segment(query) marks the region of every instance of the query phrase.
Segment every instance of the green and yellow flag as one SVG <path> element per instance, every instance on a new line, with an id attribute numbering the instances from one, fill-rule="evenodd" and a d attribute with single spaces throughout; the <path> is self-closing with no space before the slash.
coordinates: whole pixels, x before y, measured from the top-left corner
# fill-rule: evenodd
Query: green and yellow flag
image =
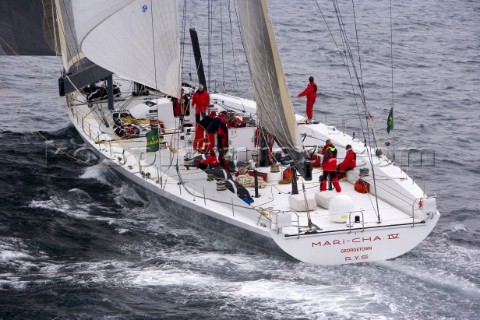
<path id="1" fill-rule="evenodd" d="M 147 152 L 155 152 L 159 150 L 159 143 L 158 130 L 156 129 L 146 133 L 147 144 L 146 149 Z"/>
<path id="2" fill-rule="evenodd" d="M 394 128 L 393 111 L 393 107 L 391 107 L 388 117 L 387 122 L 387 133 L 389 134 L 391 130 L 395 129 Z"/>

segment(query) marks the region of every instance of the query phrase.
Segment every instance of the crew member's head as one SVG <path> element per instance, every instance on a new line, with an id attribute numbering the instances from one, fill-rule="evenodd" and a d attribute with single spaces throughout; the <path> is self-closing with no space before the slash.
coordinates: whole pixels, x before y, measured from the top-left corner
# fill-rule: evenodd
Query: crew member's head
<path id="1" fill-rule="evenodd" d="M 315 77 L 311 76 L 310 75 L 309 80 L 310 83 L 314 82 L 314 78 Z"/>

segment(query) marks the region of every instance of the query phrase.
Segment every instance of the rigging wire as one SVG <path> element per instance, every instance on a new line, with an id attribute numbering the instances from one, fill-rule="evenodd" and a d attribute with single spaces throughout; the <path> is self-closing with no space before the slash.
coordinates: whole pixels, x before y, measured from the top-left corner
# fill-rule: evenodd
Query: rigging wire
<path id="1" fill-rule="evenodd" d="M 59 39 L 57 39 L 57 23 L 55 23 L 57 19 L 58 19 L 56 15 L 57 15 L 54 3 L 52 3 L 51 8 L 51 13 L 53 21 L 52 22 L 53 30 L 54 44 L 55 56 L 59 57 L 58 56 L 61 51 L 61 48 L 57 47 L 59 46 Z M 45 9 L 46 10 L 45 4 L 42 0 L 42 4 L 44 12 L 45 17 L 46 15 Z M 47 24 L 48 27 L 51 27 L 49 26 L 51 25 Z"/>
<path id="2" fill-rule="evenodd" d="M 341 27 L 345 25 L 341 16 L 341 14 L 337 15 L 340 19 L 341 23 L 340 28 L 344 37 L 345 44 L 348 49 L 348 52 L 352 66 L 354 70 L 355 75 L 361 96 L 365 111 L 367 115 L 367 131 L 369 130 L 368 122 L 370 122 L 375 143 L 378 148 L 377 140 L 375 136 L 375 131 L 373 125 L 373 120 L 367 108 L 366 99 L 363 83 L 362 74 L 359 45 L 358 34 L 358 30 L 356 22 L 356 15 L 354 3 L 354 0 L 352 0 L 352 6 L 354 21 L 354 25 L 357 43 L 358 55 L 360 74 L 356 71 L 355 63 L 345 28 Z M 373 181 L 375 190 L 375 198 L 377 210 L 377 218 L 379 223 L 381 223 L 379 206 L 377 194 L 377 189 L 375 176 L 375 172 L 373 164 L 373 155 L 370 149 L 367 149 L 370 164 L 372 172 Z M 340 9 L 338 5 L 338 0 L 333 1 L 337 9 L 339 14 L 340 13 Z M 368 141 L 370 146 L 370 135 L 367 133 Z"/>
<path id="3" fill-rule="evenodd" d="M 237 44 L 238 48 L 241 48 L 245 54 L 244 50 L 243 41 L 243 40 L 241 36 L 242 32 L 241 31 L 240 20 L 238 14 L 238 9 L 236 5 L 233 6 L 236 20 L 236 24 L 238 31 L 238 37 L 240 37 L 240 41 L 238 42 L 241 44 Z M 240 69 L 241 75 L 243 79 L 247 79 L 251 80 L 250 76 L 246 73 L 250 72 L 249 69 L 248 62 L 245 55 L 245 61 L 247 65 L 245 69 L 245 67 Z M 254 100 L 253 97 L 254 93 L 253 92 L 253 85 L 252 81 L 250 81 L 250 85 L 247 93 L 244 91 L 245 96 L 248 93 L 252 100 Z M 233 49 L 233 45 L 232 43 L 232 47 Z M 234 57 L 236 57 L 235 54 Z"/>
<path id="4" fill-rule="evenodd" d="M 187 0 L 184 0 L 183 2 L 182 15 L 182 39 L 181 44 L 182 42 L 181 49 L 181 74 L 183 74 L 184 66 L 185 47 L 186 39 L 186 35 L 187 7 Z"/>
<path id="5" fill-rule="evenodd" d="M 220 30 L 221 42 L 221 46 L 222 66 L 222 85 L 225 92 L 225 68 L 224 49 L 223 30 L 223 2 L 224 1 L 220 0 Z"/>
<path id="6" fill-rule="evenodd" d="M 153 9 L 151 9 L 150 12 L 151 21 L 152 35 L 152 40 L 153 46 L 152 44 L 153 64 L 154 71 L 155 85 L 155 89 L 159 89 L 157 86 L 158 81 L 157 80 L 157 67 L 155 49 L 155 33 L 154 22 Z M 150 2 L 150 7 L 152 8 L 153 5 L 153 1 Z"/>
<path id="7" fill-rule="evenodd" d="M 354 99 L 355 106 L 357 107 L 357 112 L 359 119 L 361 131 L 364 139 L 366 142 L 365 130 L 362 116 L 361 115 L 360 109 L 358 105 L 357 100 L 356 90 L 353 81 L 352 72 L 350 69 L 346 55 L 341 54 L 346 50 L 342 50 L 337 42 L 328 22 L 317 0 L 314 0 L 321 15 L 330 36 L 334 44 L 336 49 L 339 54 L 339 56 L 343 63 L 349 76 Z M 340 28 L 342 25 L 340 22 Z"/>
<path id="8" fill-rule="evenodd" d="M 236 69 L 236 59 L 234 47 L 233 30 L 232 20 L 231 9 L 231 0 L 228 0 L 228 10 L 230 26 L 230 34 L 232 50 L 233 62 L 234 71 L 235 81 L 235 87 L 239 88 L 238 87 L 238 79 Z"/>
<path id="9" fill-rule="evenodd" d="M 208 0 L 208 5 L 207 3 L 208 9 L 208 25 L 207 30 L 208 28 L 207 35 L 207 46 L 208 48 L 207 53 L 208 59 L 207 57 L 208 65 L 208 75 L 207 84 L 208 90 L 211 90 L 211 65 L 212 47 L 213 25 L 213 6 L 212 1 L 214 0 Z"/>
<path id="10" fill-rule="evenodd" d="M 333 5 L 339 27 L 342 43 L 344 50 L 340 51 L 335 39 L 334 42 L 339 52 L 344 52 L 348 59 L 345 59 L 340 55 L 350 77 L 352 89 L 354 95 L 361 127 L 364 140 L 369 146 L 371 145 L 370 138 L 369 129 L 371 126 L 375 144 L 378 148 L 378 144 L 373 124 L 373 120 L 368 110 L 366 100 L 363 82 L 363 77 L 361 65 L 360 51 L 358 31 L 356 20 L 356 14 L 354 0 L 352 0 L 352 7 L 356 40 L 357 44 L 358 66 L 358 71 L 350 44 L 342 14 L 337 0 L 332 0 Z M 356 82 L 364 110 L 363 112 L 364 116 L 367 120 L 366 122 L 367 134 L 365 131 L 363 124 L 363 118 L 356 102 L 355 89 L 353 82 L 352 71 L 355 78 Z M 375 172 L 373 164 L 373 154 L 369 151 L 369 162 L 370 162 L 375 190 L 376 190 L 375 176 Z M 319 5 L 317 0 L 315 2 L 320 11 L 331 37 L 334 39 L 333 34 Z M 380 221 L 380 213 L 379 209 L 378 198 L 375 196 L 376 202 L 378 223 Z"/>
<path id="11" fill-rule="evenodd" d="M 392 0 L 389 1 L 390 31 L 390 52 L 391 72 L 391 108 L 394 108 L 394 71 L 393 50 L 393 27 L 392 6 Z M 395 144 L 394 146 L 395 140 L 395 129 L 393 132 L 392 147 L 394 151 L 395 149 Z"/>
<path id="12" fill-rule="evenodd" d="M 355 5 L 354 0 L 352 0 L 352 5 L 354 21 L 355 30 L 357 46 L 357 53 L 359 66 L 360 74 L 360 91 L 361 91 L 363 95 L 365 95 L 364 90 L 363 76 L 363 72 L 362 68 L 361 59 L 360 48 L 358 31 L 356 18 Z"/>

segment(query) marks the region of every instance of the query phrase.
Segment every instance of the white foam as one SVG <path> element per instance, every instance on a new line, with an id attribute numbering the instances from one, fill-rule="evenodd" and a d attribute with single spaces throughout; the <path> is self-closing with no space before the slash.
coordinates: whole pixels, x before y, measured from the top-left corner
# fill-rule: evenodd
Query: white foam
<path id="1" fill-rule="evenodd" d="M 465 225 L 461 223 L 454 223 L 456 224 L 452 224 L 450 229 L 454 232 L 458 231 L 467 232 L 467 229 Z"/>
<path id="2" fill-rule="evenodd" d="M 32 200 L 28 207 L 33 208 L 39 208 L 58 211 L 64 214 L 72 217 L 84 219 L 89 217 L 88 211 L 90 204 L 81 205 L 77 203 L 72 204 L 68 199 L 63 199 L 56 196 L 52 196 L 50 200 Z"/>
<path id="3" fill-rule="evenodd" d="M 0 261 L 4 262 L 9 262 L 14 260 L 23 259 L 29 258 L 30 256 L 24 253 L 16 251 L 6 250 L 1 250 L 0 253 Z"/>
<path id="4" fill-rule="evenodd" d="M 0 279 L 0 290 L 5 287 L 11 287 L 17 290 L 21 290 L 26 288 L 30 281 L 23 281 L 18 277 L 14 276 L 11 274 L 2 274 L 2 279 Z"/>
<path id="5" fill-rule="evenodd" d="M 288 310 L 287 314 L 291 314 L 291 310 L 296 311 L 300 314 L 315 318 L 322 317 L 332 313 L 339 317 L 351 318 L 368 309 L 368 305 L 375 300 L 375 293 L 366 288 L 362 288 L 354 285 L 350 286 L 310 285 L 304 282 L 277 280 L 269 280 L 262 279 L 258 280 L 239 283 L 239 289 L 232 292 L 222 292 L 226 294 L 237 296 L 243 300 L 246 298 L 257 300 L 265 300 L 266 303 L 274 304 L 279 311 L 284 310 Z M 386 319 L 386 317 L 381 315 L 377 315 L 369 309 L 368 313 L 370 319 Z"/>
<path id="6" fill-rule="evenodd" d="M 120 205 L 124 207 L 127 202 L 133 201 L 137 201 L 142 203 L 145 205 L 147 204 L 144 199 L 140 197 L 132 186 L 126 183 L 121 183 L 123 184 L 119 187 L 114 187 L 113 193 L 115 196 L 115 202 Z"/>
<path id="7" fill-rule="evenodd" d="M 214 277 L 192 273 L 184 270 L 166 270 L 159 269 L 155 270 L 141 270 L 132 272 L 129 276 L 131 277 L 131 284 L 141 286 L 184 286 L 201 288 L 205 286 L 210 285 L 216 281 Z"/>
<path id="8" fill-rule="evenodd" d="M 94 179 L 104 184 L 110 185 L 110 184 L 106 178 L 105 175 L 106 170 L 108 170 L 106 166 L 101 164 L 97 164 L 99 165 L 91 166 L 86 168 L 84 173 L 79 177 L 82 179 Z"/>
<path id="9" fill-rule="evenodd" d="M 444 287 L 452 289 L 456 291 L 462 291 L 466 292 L 470 295 L 474 295 L 480 298 L 480 288 L 474 283 L 467 279 L 461 277 L 461 276 L 453 274 L 450 270 L 444 270 L 434 267 L 427 269 L 422 269 L 417 265 L 405 264 L 398 260 L 394 261 L 384 261 L 378 262 L 379 265 L 394 270 L 398 273 L 404 274 L 410 277 L 416 278 L 424 282 L 432 284 L 436 287 Z"/>

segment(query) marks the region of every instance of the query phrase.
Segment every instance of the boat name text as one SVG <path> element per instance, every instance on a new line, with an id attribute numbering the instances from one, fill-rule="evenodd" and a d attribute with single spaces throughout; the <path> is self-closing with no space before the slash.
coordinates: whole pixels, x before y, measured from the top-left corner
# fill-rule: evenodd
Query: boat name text
<path id="1" fill-rule="evenodd" d="M 350 239 L 332 240 L 328 240 L 316 242 L 312 242 L 312 247 L 316 247 L 319 246 L 321 247 L 337 245 L 341 245 L 349 243 L 360 243 L 371 242 L 380 241 L 385 239 L 388 240 L 399 239 L 399 234 L 397 233 L 395 234 L 388 234 L 386 238 L 382 239 L 380 236 L 368 237 L 358 237 Z"/>

